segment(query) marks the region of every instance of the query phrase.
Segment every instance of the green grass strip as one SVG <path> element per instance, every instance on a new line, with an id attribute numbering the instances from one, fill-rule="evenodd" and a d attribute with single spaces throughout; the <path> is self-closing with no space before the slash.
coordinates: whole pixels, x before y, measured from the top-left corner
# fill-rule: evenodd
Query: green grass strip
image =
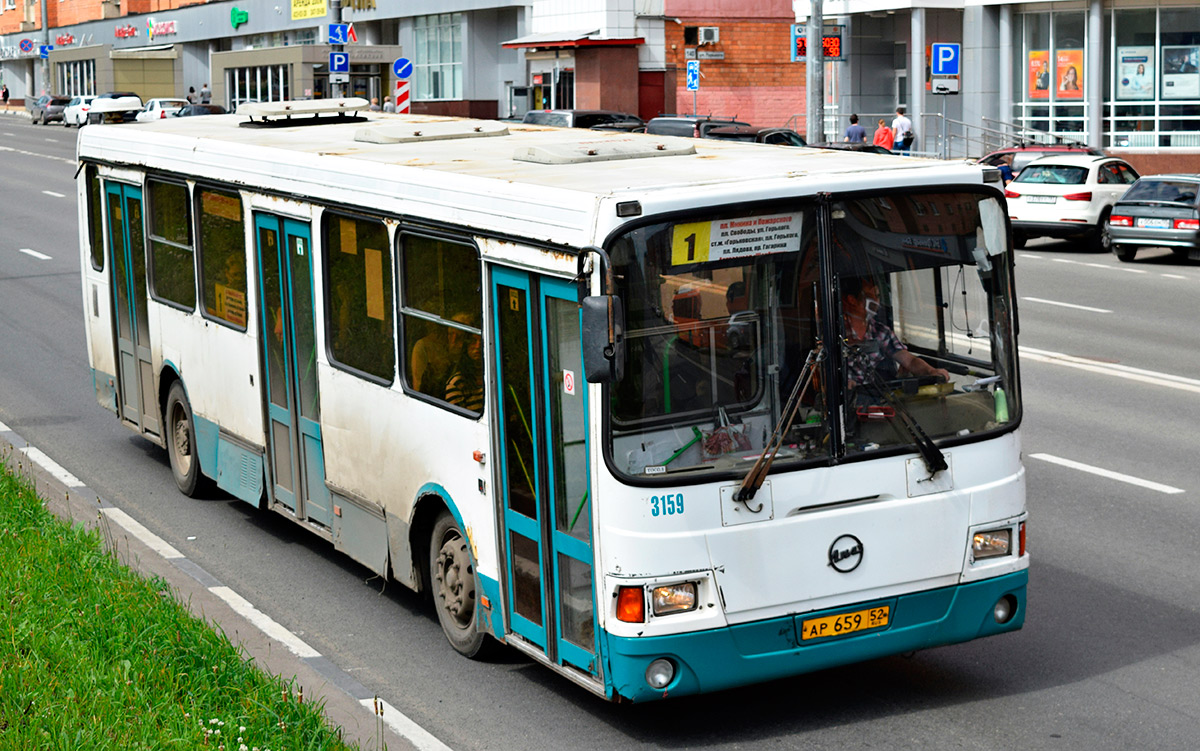
<path id="1" fill-rule="evenodd" d="M 64 522 L 49 513 L 27 480 L 11 473 L 0 460 L 0 749 L 92 750 L 113 749 L 225 749 L 232 751 L 351 748 L 326 723 L 319 704 L 299 700 L 299 687 L 261 670 L 222 633 L 188 613 L 163 579 L 145 580 L 106 552 L 100 532 Z"/>

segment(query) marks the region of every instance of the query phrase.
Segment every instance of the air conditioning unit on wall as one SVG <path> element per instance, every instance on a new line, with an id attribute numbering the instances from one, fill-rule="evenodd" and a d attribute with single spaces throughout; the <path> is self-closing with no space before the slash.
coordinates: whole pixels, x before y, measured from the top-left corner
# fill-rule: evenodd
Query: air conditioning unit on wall
<path id="1" fill-rule="evenodd" d="M 698 44 L 702 45 L 719 43 L 719 27 L 712 26 L 706 27 L 698 27 Z"/>

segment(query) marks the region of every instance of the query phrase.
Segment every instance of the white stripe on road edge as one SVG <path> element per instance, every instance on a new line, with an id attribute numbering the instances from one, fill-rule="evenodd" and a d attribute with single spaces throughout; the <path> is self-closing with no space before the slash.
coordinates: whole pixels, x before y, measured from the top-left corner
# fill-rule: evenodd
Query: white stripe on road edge
<path id="1" fill-rule="evenodd" d="M 1188 277 L 1182 275 L 1162 273 L 1161 276 L 1172 279 L 1187 279 Z"/>
<path id="2" fill-rule="evenodd" d="M 1053 261 L 1061 263 L 1080 265 L 1096 268 L 1119 271 L 1138 274 L 1144 274 L 1149 273 L 1145 270 L 1091 262 L 1085 262 L 1068 259 L 1057 258 Z"/>
<path id="3" fill-rule="evenodd" d="M 83 487 L 85 484 L 39 449 L 31 446 L 27 446 L 19 449 L 23 453 L 49 473 L 69 488 Z"/>
<path id="4" fill-rule="evenodd" d="M 284 644 L 292 653 L 302 658 L 319 657 L 320 653 L 284 627 L 256 608 L 250 603 L 227 586 L 215 586 L 208 590 L 227 603 L 236 612 L 241 615 L 270 637 Z"/>
<path id="5" fill-rule="evenodd" d="M 30 156 L 60 161 L 68 164 L 75 165 L 77 161 L 73 158 L 67 158 L 56 156 L 27 151 L 10 147 L 0 146 L 0 151 L 5 152 L 10 152 Z"/>
<path id="6" fill-rule="evenodd" d="M 52 257 L 28 248 L 22 248 L 18 251 L 28 255 L 29 255 L 40 260 L 50 260 Z"/>
<path id="7" fill-rule="evenodd" d="M 10 429 L 7 425 L 2 422 L 0 422 L 0 432 L 5 432 L 10 431 Z"/>
<path id="8" fill-rule="evenodd" d="M 398 734 L 408 740 L 420 751 L 452 751 L 449 746 L 443 743 L 386 701 L 377 698 L 359 700 L 361 704 L 374 714 L 376 710 L 375 705 L 376 701 L 382 706 L 382 721 Z"/>
<path id="9" fill-rule="evenodd" d="M 63 194 L 48 190 L 42 190 L 41 192 L 46 195 L 59 198 L 64 198 L 66 194 Z"/>
<path id="10" fill-rule="evenodd" d="M 1200 380 L 1135 368 L 1118 364 L 1099 363 L 1095 361 L 1055 352 L 1020 346 L 1019 352 L 1022 359 L 1026 360 L 1067 366 L 1103 375 L 1113 376 L 1150 384 L 1162 386 L 1200 394 Z"/>
<path id="11" fill-rule="evenodd" d="M 1111 313 L 1111 310 L 1104 309 L 1062 302 L 1054 301 L 1040 298 L 1030 297 L 1022 297 L 1021 299 L 1026 301 L 1052 305 L 1098 313 Z"/>
<path id="12" fill-rule="evenodd" d="M 1033 458 L 1107 478 L 1167 494 L 1176 494 L 1185 492 L 1186 490 L 1088 465 L 1051 455 L 1038 453 L 1029 455 Z"/>
<path id="13" fill-rule="evenodd" d="M 114 507 L 106 507 L 99 509 L 102 513 L 125 530 L 157 553 L 165 559 L 176 559 L 185 558 L 183 554 L 146 528 L 123 511 Z"/>

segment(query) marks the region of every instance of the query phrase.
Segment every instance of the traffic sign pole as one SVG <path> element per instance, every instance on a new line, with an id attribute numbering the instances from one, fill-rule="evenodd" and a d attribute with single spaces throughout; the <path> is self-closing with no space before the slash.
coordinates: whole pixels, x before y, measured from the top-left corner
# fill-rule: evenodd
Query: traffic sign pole
<path id="1" fill-rule="evenodd" d="M 410 87 L 409 79 L 413 72 L 413 64 L 410 59 L 401 57 L 395 60 L 393 64 L 393 72 L 397 79 L 395 87 L 395 105 L 397 114 L 411 114 Z"/>

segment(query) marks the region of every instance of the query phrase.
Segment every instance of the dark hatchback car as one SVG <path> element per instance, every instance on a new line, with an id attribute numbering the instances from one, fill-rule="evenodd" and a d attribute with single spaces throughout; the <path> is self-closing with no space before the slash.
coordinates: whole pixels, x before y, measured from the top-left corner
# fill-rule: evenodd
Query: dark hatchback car
<path id="1" fill-rule="evenodd" d="M 808 144 L 814 148 L 833 150 L 856 151 L 869 153 L 886 154 L 891 155 L 895 153 L 881 146 L 865 143 L 835 142 L 824 142 L 820 143 Z"/>
<path id="2" fill-rule="evenodd" d="M 53 121 L 63 121 L 63 109 L 71 101 L 71 97 L 44 95 L 30 102 L 28 109 L 33 122 L 45 125 Z"/>
<path id="3" fill-rule="evenodd" d="M 705 134 L 705 138 L 714 139 L 801 147 L 806 145 L 804 138 L 791 129 L 778 127 L 732 126 L 710 128 Z"/>
<path id="4" fill-rule="evenodd" d="M 646 124 L 646 133 L 654 135 L 663 135 L 689 137 L 707 137 L 708 132 L 714 128 L 733 127 L 751 128 L 750 124 L 730 118 L 720 118 L 709 116 L 662 115 L 649 120 Z"/>
<path id="5" fill-rule="evenodd" d="M 535 124 L 556 127 L 567 127 L 612 130 L 635 130 L 644 126 L 644 121 L 634 115 L 617 111 L 557 109 L 558 110 L 532 110 L 525 113 L 522 122 L 528 124 Z"/>
<path id="6" fill-rule="evenodd" d="M 986 164 L 990 166 L 999 166 L 1003 156 L 1012 154 L 1013 159 L 1012 168 L 1014 175 L 1020 171 L 1031 162 L 1045 156 L 1056 156 L 1066 154 L 1084 154 L 1098 156 L 1104 155 L 1102 151 L 1083 144 L 1073 143 L 1061 143 L 1057 144 L 1020 144 L 996 150 L 979 159 L 979 163 Z"/>
<path id="7" fill-rule="evenodd" d="M 227 114 L 227 110 L 222 106 L 213 104 L 190 104 L 173 113 L 172 117 L 178 117 L 197 116 Z"/>
<path id="8" fill-rule="evenodd" d="M 1177 256 L 1200 261 L 1200 174 L 1164 174 L 1144 177 L 1137 180 L 1113 207 L 1108 222 L 1112 251 L 1123 263 L 1132 261 L 1140 248 L 1161 247 L 1168 248 Z"/>

